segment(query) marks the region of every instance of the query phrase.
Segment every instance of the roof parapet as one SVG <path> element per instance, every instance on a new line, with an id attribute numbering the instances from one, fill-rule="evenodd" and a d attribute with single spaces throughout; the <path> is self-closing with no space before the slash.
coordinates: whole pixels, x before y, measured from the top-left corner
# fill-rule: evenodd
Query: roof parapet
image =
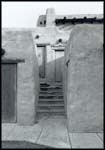
<path id="1" fill-rule="evenodd" d="M 55 19 L 56 17 L 54 8 L 48 8 L 46 11 L 46 24 L 47 28 L 49 25 L 50 27 L 55 25 Z"/>
<path id="2" fill-rule="evenodd" d="M 68 23 L 73 24 L 78 24 L 82 23 L 80 24 L 85 23 L 94 24 L 92 23 L 96 24 L 99 23 L 97 24 L 102 23 L 104 22 L 104 19 L 102 18 L 95 18 L 97 17 L 91 18 L 86 18 L 88 17 L 80 18 L 74 18 L 76 17 L 69 19 L 68 20 L 65 16 L 63 19 L 55 19 L 55 23 L 56 25 Z"/>

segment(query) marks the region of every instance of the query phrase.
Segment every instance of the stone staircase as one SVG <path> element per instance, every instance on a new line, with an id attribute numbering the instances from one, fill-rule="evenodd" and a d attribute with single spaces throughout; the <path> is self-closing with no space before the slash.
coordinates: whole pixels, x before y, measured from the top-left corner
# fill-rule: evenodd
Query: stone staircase
<path id="1" fill-rule="evenodd" d="M 37 110 L 37 114 L 44 115 L 42 114 L 57 115 L 65 115 L 64 104 L 63 94 L 62 83 L 59 83 L 49 84 L 45 82 L 40 82 L 40 91 L 38 105 Z"/>

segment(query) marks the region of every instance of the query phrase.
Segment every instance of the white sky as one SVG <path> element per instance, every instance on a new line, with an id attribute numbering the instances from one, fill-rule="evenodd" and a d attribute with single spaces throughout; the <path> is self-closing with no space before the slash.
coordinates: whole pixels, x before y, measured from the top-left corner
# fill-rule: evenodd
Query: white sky
<path id="1" fill-rule="evenodd" d="M 2 2 L 2 27 L 19 27 L 30 28 L 34 28 L 36 27 L 36 23 L 39 15 L 45 14 L 47 8 L 55 8 L 55 11 L 57 15 L 61 15 L 80 14 L 103 14 L 103 2 L 49 2 L 45 1 L 47 2 Z"/>

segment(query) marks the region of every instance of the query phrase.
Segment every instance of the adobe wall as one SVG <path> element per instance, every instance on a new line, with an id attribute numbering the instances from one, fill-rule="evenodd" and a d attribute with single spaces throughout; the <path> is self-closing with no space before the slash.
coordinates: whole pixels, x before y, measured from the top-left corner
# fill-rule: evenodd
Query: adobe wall
<path id="1" fill-rule="evenodd" d="M 66 69 L 66 73 L 67 79 L 66 83 L 67 89 L 67 112 L 68 124 L 69 132 L 102 132 L 103 130 L 103 25 L 91 25 L 86 24 L 82 25 L 76 25 L 72 31 L 70 35 L 69 41 L 67 46 L 66 49 L 66 57 L 65 64 L 69 59 L 70 61 L 67 66 Z"/>
<path id="2" fill-rule="evenodd" d="M 22 30 L 14 29 L 15 30 L 9 29 L 4 29 L 2 33 L 2 48 L 6 50 L 5 58 L 14 58 L 25 59 L 25 61 L 24 63 L 20 63 L 18 64 L 17 79 L 17 123 L 21 125 L 31 125 L 35 123 L 35 112 L 36 104 L 38 100 L 39 84 L 38 78 L 39 78 L 38 66 L 37 62 L 36 51 L 33 40 L 31 31 L 26 30 Z"/>
<path id="3" fill-rule="evenodd" d="M 63 32 L 65 31 L 60 32 L 56 27 L 49 27 L 49 26 L 45 28 L 43 27 L 38 27 L 34 30 L 32 34 L 33 34 L 33 38 L 35 43 L 38 45 L 44 45 L 46 48 L 46 65 L 47 63 L 46 68 L 46 78 L 48 82 L 53 82 L 51 81 L 55 82 L 55 53 L 53 49 L 52 50 L 52 46 L 56 45 L 57 41 L 60 39 L 62 39 L 63 43 L 69 38 L 69 32 L 71 31 Z M 38 35 L 39 35 L 39 38 L 38 39 L 34 38 Z"/>

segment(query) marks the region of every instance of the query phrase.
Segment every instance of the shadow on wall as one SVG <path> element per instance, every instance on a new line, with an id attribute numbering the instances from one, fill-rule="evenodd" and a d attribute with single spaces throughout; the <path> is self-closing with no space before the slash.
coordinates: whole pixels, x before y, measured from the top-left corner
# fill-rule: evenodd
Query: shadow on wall
<path id="1" fill-rule="evenodd" d="M 58 56 L 61 58 L 56 58 L 56 56 L 53 60 L 52 62 L 52 60 L 48 62 L 47 63 L 47 59 L 44 59 L 46 60 L 42 62 L 42 65 L 39 61 L 40 66 L 39 64 L 39 77 L 42 78 L 46 78 L 48 82 L 62 82 L 63 80 L 64 65 L 64 56 L 62 57 L 63 56 Z"/>

